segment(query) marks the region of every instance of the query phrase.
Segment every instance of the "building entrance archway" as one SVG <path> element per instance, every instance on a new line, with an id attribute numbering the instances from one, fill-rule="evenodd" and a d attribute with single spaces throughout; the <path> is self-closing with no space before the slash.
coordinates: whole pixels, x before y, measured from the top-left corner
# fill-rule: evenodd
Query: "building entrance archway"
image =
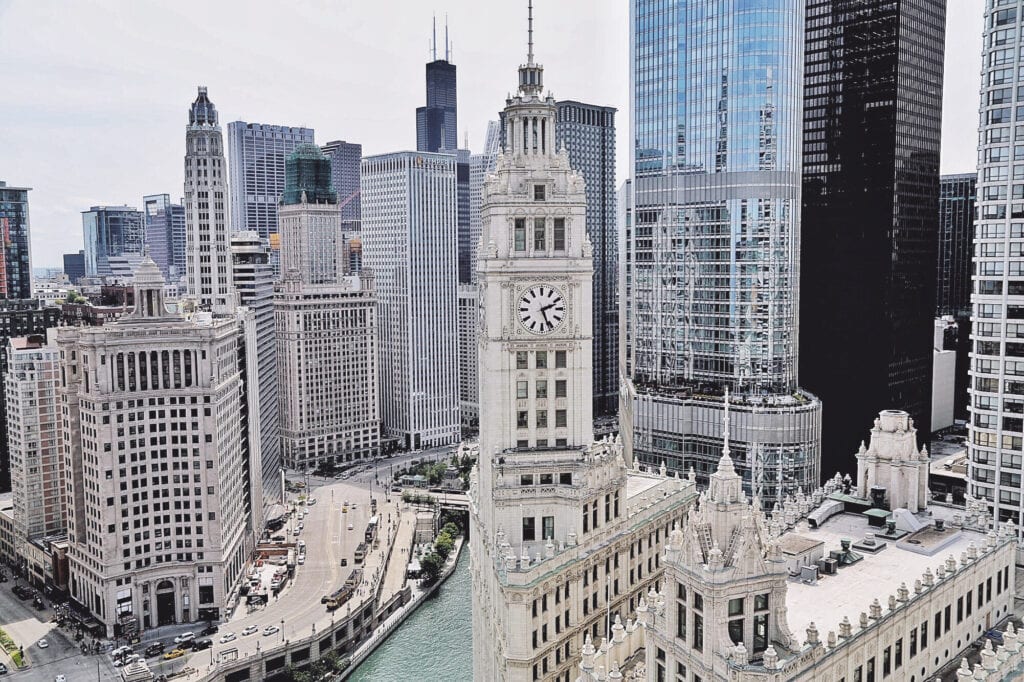
<path id="1" fill-rule="evenodd" d="M 174 584 L 170 580 L 165 580 L 158 583 L 156 590 L 156 600 L 157 622 L 158 626 L 161 626 L 176 623 Z"/>

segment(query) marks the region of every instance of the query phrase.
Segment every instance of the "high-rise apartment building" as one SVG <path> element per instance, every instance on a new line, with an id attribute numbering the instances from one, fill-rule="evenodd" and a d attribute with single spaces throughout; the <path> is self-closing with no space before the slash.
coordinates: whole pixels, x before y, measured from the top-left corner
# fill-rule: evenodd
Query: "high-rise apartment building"
<path id="1" fill-rule="evenodd" d="M 184 205 L 172 203 L 168 194 L 148 195 L 143 197 L 143 211 L 145 219 L 145 242 L 151 258 L 155 261 L 169 282 L 176 282 L 184 276 L 185 270 L 186 223 Z"/>
<path id="2" fill-rule="evenodd" d="M 821 403 L 797 384 L 798 340 L 803 42 L 803 1 L 787 0 L 741 8 L 725 0 L 634 0 L 631 7 L 633 219 L 626 251 L 630 256 L 628 326 L 631 373 L 623 394 L 622 433 L 638 459 L 685 472 L 694 467 L 698 483 L 705 486 L 717 465 L 722 445 L 721 422 L 725 390 L 732 392 L 736 426 L 731 436 L 737 469 L 753 494 L 767 507 L 802 488 L 812 490 L 819 477 Z M 756 34 L 757 41 L 738 38 Z"/>
<path id="3" fill-rule="evenodd" d="M 11 299 L 27 299 L 32 297 L 31 246 L 28 195 L 31 188 L 9 187 L 6 182 L 0 180 L 0 235 L 4 240 L 0 248 L 0 297 Z"/>
<path id="4" fill-rule="evenodd" d="M 594 250 L 593 309 L 593 389 L 595 418 L 617 413 L 619 400 L 618 341 L 618 237 L 616 227 L 615 138 L 614 108 L 567 100 L 558 102 L 555 129 L 557 146 L 565 145 L 569 153 L 570 165 L 584 177 L 587 196 L 586 228 Z"/>
<path id="5" fill-rule="evenodd" d="M 974 234 L 972 361 L 970 372 L 969 493 L 987 501 L 1000 521 L 1011 520 L 1020 525 L 1023 489 L 1021 463 L 1024 444 L 1024 202 L 1017 187 L 1024 176 L 1024 163 L 1013 163 L 1013 140 L 1020 139 L 1016 131 L 1024 121 L 1024 93 L 1015 87 L 1015 73 L 1024 63 L 1018 51 L 1024 48 L 1024 9 L 1019 2 L 1007 3 L 986 1 L 982 79 L 980 102 L 980 147 L 977 186 L 977 217 Z"/>
<path id="6" fill-rule="evenodd" d="M 259 416 L 249 414 L 240 327 L 237 317 L 200 312 L 188 318 L 166 311 L 163 277 L 155 263 L 146 257 L 134 275 L 134 313 L 98 327 L 62 327 L 58 332 L 62 377 L 63 442 L 67 481 L 70 597 L 105 627 L 108 636 L 129 636 L 156 626 L 219 619 L 225 612 L 227 598 L 241 578 L 259 528 L 249 501 L 261 501 L 259 463 L 249 461 L 251 446 L 247 425 Z"/>
<path id="7" fill-rule="evenodd" d="M 849 445 L 865 438 L 863 425 L 870 422 L 879 405 L 908 411 L 922 435 L 930 432 L 932 364 L 939 181 L 939 149 L 946 3 L 942 0 L 809 0 L 806 4 L 803 139 L 803 200 L 800 287 L 800 378 L 803 385 L 821 398 L 826 407 L 822 427 L 825 469 L 850 470 Z"/>
<path id="8" fill-rule="evenodd" d="M 207 88 L 200 85 L 197 96 L 190 109 L 186 137 L 184 199 L 186 215 L 186 272 L 189 296 L 194 299 L 199 309 L 219 314 L 227 314 L 233 311 L 236 303 L 232 283 L 231 258 L 227 219 L 227 184 L 222 134 L 216 109 L 208 97 Z"/>
<path id="9" fill-rule="evenodd" d="M 236 231 L 257 231 L 265 240 L 278 233 L 277 207 L 285 187 L 285 160 L 299 144 L 313 144 L 314 130 L 307 128 L 234 121 L 228 124 L 228 142 L 232 219 L 232 229 Z M 276 250 L 276 238 L 271 245 Z"/>
<path id="10" fill-rule="evenodd" d="M 626 469 L 621 442 L 607 438 L 594 441 L 591 388 L 593 248 L 586 231 L 587 196 L 583 176 L 572 168 L 569 155 L 555 147 L 556 102 L 543 91 L 543 68 L 532 59 L 532 10 L 530 50 L 526 63 L 520 67 L 518 92 L 508 99 L 503 117 L 506 142 L 494 174 L 485 182 L 482 213 L 482 250 L 479 261 L 480 311 L 480 426 L 478 460 L 470 482 L 471 566 L 473 581 L 473 679 L 512 682 L 540 680 L 575 681 L 580 671 L 573 653 L 581 649 L 586 638 L 605 632 L 612 614 L 630 619 L 645 592 L 662 578 L 658 557 L 672 525 L 680 520 L 696 494 L 692 481 Z"/>
<path id="11" fill-rule="evenodd" d="M 380 443 L 380 402 L 377 380 L 378 357 L 377 304 L 371 272 L 348 276 L 348 252 L 337 193 L 332 186 L 332 162 L 314 145 L 298 145 L 286 161 L 286 185 L 279 208 L 282 280 L 274 294 L 281 415 L 282 461 L 286 467 L 303 471 L 377 456 Z"/>
<path id="12" fill-rule="evenodd" d="M 478 344 L 479 324 L 479 286 L 475 284 L 467 284 L 459 283 L 457 292 L 458 346 L 460 417 L 463 427 L 463 440 L 469 433 L 475 433 L 479 418 Z"/>
<path id="13" fill-rule="evenodd" d="M 460 435 L 457 302 L 458 264 L 456 161 L 455 155 L 420 152 L 398 152 L 364 158 L 361 171 L 363 265 L 374 273 L 378 302 L 381 416 L 386 434 L 400 439 L 408 449 L 414 449 L 455 443 Z"/>
<path id="14" fill-rule="evenodd" d="M 44 307 L 39 299 L 0 299 L 0 348 L 6 348 L 10 339 L 32 335 L 45 335 L 47 329 L 57 327 L 61 319 L 61 309 L 57 307 Z M 0 492 L 11 491 L 11 468 L 7 437 L 0 437 Z M 8 431 L 5 393 L 0 390 L 0 435 Z M 8 354 L 4 351 L 0 356 L 0 381 L 4 380 L 8 371 Z"/>
<path id="15" fill-rule="evenodd" d="M 113 272 L 110 261 L 111 258 L 142 253 L 146 236 L 144 214 L 133 207 L 125 206 L 93 206 L 87 211 L 82 211 L 82 218 L 86 276 L 93 277 L 111 276 Z"/>
<path id="16" fill-rule="evenodd" d="M 280 501 L 281 450 L 279 424 L 279 397 L 274 307 L 274 281 L 269 244 L 254 231 L 232 232 L 231 240 L 233 280 L 239 304 L 252 310 L 254 318 L 255 343 L 259 426 L 260 462 L 265 506 Z"/>
<path id="17" fill-rule="evenodd" d="M 5 379 L 6 421 L 6 436 L 11 463 L 14 520 L 19 543 L 65 533 L 66 501 L 65 470 L 61 445 L 61 417 L 58 393 L 60 386 L 59 352 L 55 344 L 49 343 L 45 334 L 11 338 L 6 348 L 7 368 Z"/>

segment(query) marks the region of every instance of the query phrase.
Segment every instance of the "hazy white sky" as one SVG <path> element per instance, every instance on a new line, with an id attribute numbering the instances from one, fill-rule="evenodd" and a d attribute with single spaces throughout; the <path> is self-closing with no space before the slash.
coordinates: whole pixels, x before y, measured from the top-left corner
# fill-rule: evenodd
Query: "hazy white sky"
<path id="1" fill-rule="evenodd" d="M 487 120 L 494 119 L 516 82 L 516 68 L 525 58 L 526 3 L 488 0 L 231 0 L 0 0 L 0 69 L 4 98 L 0 106 L 0 179 L 13 186 L 29 186 L 34 266 L 61 265 L 61 254 L 82 248 L 81 211 L 98 204 L 140 205 L 143 194 L 167 193 L 180 198 L 183 181 L 184 127 L 197 84 L 207 85 L 224 127 L 232 120 L 313 127 L 318 144 L 337 139 L 363 143 L 364 155 L 415 148 L 415 108 L 425 102 L 424 74 L 433 12 L 442 28 L 446 12 L 458 70 L 460 142 L 467 131 L 471 150 L 480 148 Z M 628 154 L 628 0 L 535 0 L 535 52 L 555 97 L 618 107 L 618 179 L 626 177 Z M 974 171 L 983 2 L 979 0 L 949 0 L 942 164 L 943 173 Z"/>

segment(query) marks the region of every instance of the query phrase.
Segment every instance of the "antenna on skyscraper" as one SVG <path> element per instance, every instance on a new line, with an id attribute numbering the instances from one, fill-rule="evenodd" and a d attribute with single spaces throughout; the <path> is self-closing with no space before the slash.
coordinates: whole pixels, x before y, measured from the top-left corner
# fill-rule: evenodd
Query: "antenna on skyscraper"
<path id="1" fill-rule="evenodd" d="M 528 0 L 528 64 L 533 65 L 533 28 L 532 5 L 532 0 Z"/>
<path id="2" fill-rule="evenodd" d="M 436 40 L 436 13 L 432 19 L 432 53 L 433 61 L 436 61 L 437 57 Z"/>
<path id="3" fill-rule="evenodd" d="M 445 19 L 445 61 L 450 63 L 449 54 L 449 50 L 448 27 L 448 18 L 446 12 Z"/>

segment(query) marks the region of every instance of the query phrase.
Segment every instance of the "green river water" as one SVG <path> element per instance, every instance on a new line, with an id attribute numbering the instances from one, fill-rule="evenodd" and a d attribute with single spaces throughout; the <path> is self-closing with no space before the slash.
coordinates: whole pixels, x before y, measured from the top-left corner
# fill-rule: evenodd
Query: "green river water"
<path id="1" fill-rule="evenodd" d="M 354 682 L 472 682 L 472 652 L 471 581 L 468 552 L 466 547 L 461 553 L 455 571 L 430 600 L 422 605 L 368 658 L 358 668 L 348 679 Z"/>

